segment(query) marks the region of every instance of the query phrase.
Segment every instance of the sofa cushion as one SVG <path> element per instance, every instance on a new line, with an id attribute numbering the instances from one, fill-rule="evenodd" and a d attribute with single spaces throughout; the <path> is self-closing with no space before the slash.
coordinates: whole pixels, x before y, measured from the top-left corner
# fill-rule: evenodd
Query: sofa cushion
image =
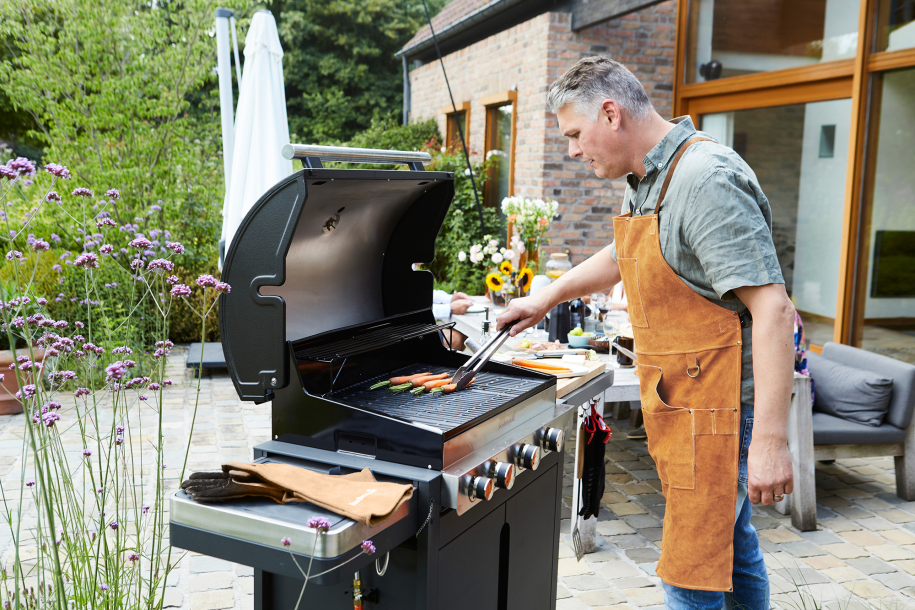
<path id="1" fill-rule="evenodd" d="M 850 421 L 874 427 L 881 426 L 888 411 L 893 388 L 893 379 L 880 374 L 844 365 L 819 355 L 810 353 L 808 357 L 808 364 L 811 375 L 816 385 L 816 395 L 813 407 L 814 410 Z"/>
<path id="2" fill-rule="evenodd" d="M 814 412 L 812 417 L 813 421 L 813 445 L 899 443 L 904 442 L 905 431 L 890 424 L 885 424 L 874 427 L 850 421 L 822 413 Z"/>
<path id="3" fill-rule="evenodd" d="M 822 356 L 832 361 L 863 370 L 871 371 L 893 379 L 893 389 L 889 412 L 884 421 L 900 428 L 908 428 L 915 407 L 915 366 L 911 364 L 884 355 L 837 343 L 828 342 L 824 345 Z"/>

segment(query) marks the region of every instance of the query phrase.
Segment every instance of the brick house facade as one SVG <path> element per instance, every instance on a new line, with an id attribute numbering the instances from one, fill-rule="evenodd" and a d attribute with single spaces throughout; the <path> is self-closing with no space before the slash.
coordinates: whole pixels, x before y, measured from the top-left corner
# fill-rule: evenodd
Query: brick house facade
<path id="1" fill-rule="evenodd" d="M 620 17 L 573 32 L 571 12 L 547 11 L 470 44 L 445 52 L 444 61 L 456 104 L 469 103 L 468 147 L 478 155 L 484 154 L 485 98 L 512 90 L 516 96 L 513 194 L 535 198 L 554 199 L 559 202 L 559 215 L 550 226 L 550 244 L 544 251 L 568 251 L 575 265 L 613 241 L 612 216 L 618 214 L 626 181 L 600 179 L 568 155 L 567 140 L 562 137 L 546 99 L 549 85 L 580 58 L 602 53 L 626 65 L 644 85 L 653 104 L 662 117 L 672 116 L 672 88 L 674 73 L 676 4 L 669 0 Z M 441 67 L 435 60 L 409 70 L 409 121 L 437 118 L 441 132 L 446 133 L 445 106 L 451 106 Z M 454 0 L 433 21 L 437 31 L 447 28 L 448 22 L 473 8 L 472 0 Z M 422 29 L 405 49 L 429 33 Z"/>

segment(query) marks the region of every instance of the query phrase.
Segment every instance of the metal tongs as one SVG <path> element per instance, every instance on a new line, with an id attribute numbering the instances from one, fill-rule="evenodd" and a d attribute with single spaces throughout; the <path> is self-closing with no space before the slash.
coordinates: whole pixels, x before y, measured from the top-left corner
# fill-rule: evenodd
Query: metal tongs
<path id="1" fill-rule="evenodd" d="M 499 349 L 508 338 L 510 329 L 514 326 L 517 320 L 505 324 L 502 330 L 479 349 L 463 366 L 458 369 L 453 378 L 456 385 L 455 391 L 459 391 L 468 385 L 471 381 L 482 368 Z"/>

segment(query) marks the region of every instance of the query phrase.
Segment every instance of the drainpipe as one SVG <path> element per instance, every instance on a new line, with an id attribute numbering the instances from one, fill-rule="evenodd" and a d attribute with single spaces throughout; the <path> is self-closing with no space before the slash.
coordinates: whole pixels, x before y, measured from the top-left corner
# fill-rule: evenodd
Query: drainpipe
<path id="1" fill-rule="evenodd" d="M 408 61 L 406 55 L 403 55 L 402 57 L 404 88 L 403 93 L 403 125 L 408 125 L 409 121 L 409 116 L 411 108 L 411 86 L 409 76 Z"/>

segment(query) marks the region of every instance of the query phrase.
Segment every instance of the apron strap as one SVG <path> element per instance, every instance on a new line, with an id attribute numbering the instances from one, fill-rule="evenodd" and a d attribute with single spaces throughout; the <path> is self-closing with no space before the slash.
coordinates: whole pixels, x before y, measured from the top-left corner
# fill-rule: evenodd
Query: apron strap
<path id="1" fill-rule="evenodd" d="M 669 168 L 661 189 L 655 211 L 656 215 L 660 213 L 662 203 L 664 199 L 675 170 L 679 161 L 687 149 L 694 143 L 702 141 L 715 141 L 709 138 L 699 137 L 695 137 L 686 141 L 681 147 L 670 164 Z"/>

